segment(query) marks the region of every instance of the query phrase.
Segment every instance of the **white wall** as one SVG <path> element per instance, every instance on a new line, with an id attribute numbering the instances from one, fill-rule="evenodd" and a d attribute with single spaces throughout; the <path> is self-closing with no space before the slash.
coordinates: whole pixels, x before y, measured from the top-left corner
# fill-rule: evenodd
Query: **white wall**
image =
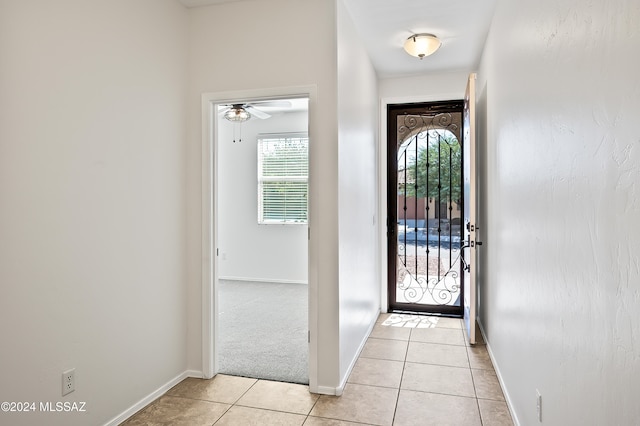
<path id="1" fill-rule="evenodd" d="M 640 115 L 640 61 L 639 2 L 614 0 L 591 2 L 576 0 L 502 1 L 498 5 L 478 77 L 479 107 L 488 124 L 480 136 L 485 145 L 482 153 L 487 162 L 484 215 L 486 219 L 484 278 L 481 283 L 481 321 L 507 392 L 521 425 L 537 425 L 535 398 L 536 388 L 542 393 L 543 424 L 636 425 L 640 416 L 640 355 L 640 239 L 640 140 L 636 118 Z"/>
<path id="2" fill-rule="evenodd" d="M 380 310 L 380 298 L 378 268 L 379 241 L 376 232 L 377 222 L 378 192 L 376 166 L 377 129 L 378 107 L 377 78 L 366 52 L 356 33 L 353 23 L 342 1 L 338 1 L 337 27 L 338 37 L 337 52 L 338 60 L 339 174 L 339 237 L 340 287 L 339 291 L 340 315 L 340 379 L 344 382 Z"/>
<path id="3" fill-rule="evenodd" d="M 306 283 L 308 278 L 308 242 L 306 225 L 288 224 L 258 225 L 257 161 L 257 138 L 260 133 L 308 132 L 308 112 L 276 113 L 268 119 L 253 118 L 239 126 L 224 119 L 219 120 L 218 170 L 219 178 L 219 241 L 220 255 L 218 260 L 219 278 L 243 280 Z M 241 135 L 242 142 L 233 143 L 235 132 L 235 140 Z"/>
<path id="4" fill-rule="evenodd" d="M 266 0 L 228 3 L 189 10 L 190 20 L 190 67 L 188 99 L 188 173 L 187 177 L 189 238 L 187 250 L 189 283 L 188 294 L 188 343 L 190 368 L 201 369 L 202 363 L 201 208 L 201 142 L 201 94 L 207 92 L 245 91 L 268 88 L 312 85 L 317 87 L 317 101 L 311 102 L 309 114 L 310 152 L 310 208 L 309 285 L 311 303 L 316 305 L 310 307 L 311 323 L 317 322 L 319 328 L 312 330 L 312 339 L 318 347 L 318 365 L 311 368 L 317 369 L 317 382 L 310 381 L 311 390 L 334 389 L 339 382 L 338 345 L 338 195 L 338 162 L 336 102 L 335 3 L 324 0 Z"/>
<path id="5" fill-rule="evenodd" d="M 187 12 L 173 0 L 95 0 L 34 1 L 4 0 L 0 4 L 0 242 L 0 356 L 0 401 L 85 401 L 87 413 L 0 413 L 1 423 L 16 425 L 102 425 L 186 370 L 186 293 L 185 246 L 186 242 L 184 121 L 187 48 Z M 76 392 L 61 397 L 61 372 L 75 367 Z"/>
<path id="6" fill-rule="evenodd" d="M 380 97 L 384 100 L 388 100 L 392 103 L 401 103 L 419 101 L 446 100 L 459 99 L 463 99 L 467 78 L 471 71 L 463 71 L 447 73 L 410 76 L 391 78 L 384 78 L 379 80 L 379 91 Z"/>

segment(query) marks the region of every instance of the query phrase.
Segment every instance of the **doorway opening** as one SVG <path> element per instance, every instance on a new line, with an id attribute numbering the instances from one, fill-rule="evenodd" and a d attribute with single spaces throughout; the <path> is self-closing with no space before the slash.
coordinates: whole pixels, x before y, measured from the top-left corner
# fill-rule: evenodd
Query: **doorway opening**
<path id="1" fill-rule="evenodd" d="M 217 145 L 214 159 L 216 172 L 213 178 L 216 183 L 216 245 L 217 263 L 215 285 L 217 312 L 214 319 L 217 331 L 215 348 L 217 368 L 216 373 L 304 384 L 309 384 L 308 212 L 309 97 L 279 97 L 216 102 L 213 109 Z"/>
<path id="2" fill-rule="evenodd" d="M 464 101 L 449 101 L 387 105 L 387 135 L 388 287 L 388 311 L 408 311 L 462 317 L 463 313 L 462 297 L 464 293 L 463 254 L 464 187 L 463 164 L 463 119 Z"/>

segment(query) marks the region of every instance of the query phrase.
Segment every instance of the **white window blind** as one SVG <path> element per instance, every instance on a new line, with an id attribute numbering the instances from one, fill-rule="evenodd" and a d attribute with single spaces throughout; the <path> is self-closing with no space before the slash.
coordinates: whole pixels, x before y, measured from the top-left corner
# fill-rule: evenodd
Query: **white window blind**
<path id="1" fill-rule="evenodd" d="M 308 161 L 308 135 L 301 133 L 287 133 L 283 134 L 263 134 L 258 136 L 258 222 L 262 224 L 277 223 L 307 223 Z"/>

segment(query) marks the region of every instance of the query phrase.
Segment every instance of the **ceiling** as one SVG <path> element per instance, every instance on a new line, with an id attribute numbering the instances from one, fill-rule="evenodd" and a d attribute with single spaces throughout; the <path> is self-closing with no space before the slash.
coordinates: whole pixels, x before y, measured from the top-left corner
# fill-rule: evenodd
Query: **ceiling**
<path id="1" fill-rule="evenodd" d="M 478 64 L 489 28 L 496 0 L 343 0 L 346 6 L 369 54 L 374 67 L 380 78 L 457 71 L 474 71 Z M 436 53 L 422 60 L 409 56 L 402 48 L 404 41 L 413 33 L 432 33 L 442 40 L 442 46 Z M 193 7 L 246 0 L 178 0 L 187 7 Z"/>
<path id="2" fill-rule="evenodd" d="M 284 99 L 273 99 L 279 101 L 284 101 L 289 102 L 290 106 L 280 106 L 260 105 L 260 101 L 256 101 L 256 108 L 270 115 L 277 115 L 291 113 L 295 113 L 304 111 L 308 111 L 308 105 L 309 101 L 308 98 L 288 98 Z M 218 104 L 218 112 L 223 110 L 230 104 Z M 249 102 L 246 104 L 250 104 L 253 102 Z"/>

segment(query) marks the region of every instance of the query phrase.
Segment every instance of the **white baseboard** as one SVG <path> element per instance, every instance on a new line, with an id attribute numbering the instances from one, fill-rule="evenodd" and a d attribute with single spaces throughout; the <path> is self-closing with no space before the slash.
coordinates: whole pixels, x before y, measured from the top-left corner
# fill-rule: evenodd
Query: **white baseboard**
<path id="1" fill-rule="evenodd" d="M 352 360 L 347 370 L 345 375 L 342 379 L 339 387 L 335 389 L 335 395 L 338 396 L 342 395 L 348 379 L 368 339 L 376 324 L 377 319 L 380 313 L 378 313 L 371 324 L 370 324 L 365 336 L 365 337 L 360 344 L 355 357 Z"/>
<path id="2" fill-rule="evenodd" d="M 495 371 L 504 395 L 506 403 L 512 418 L 512 420 L 515 426 L 520 426 L 520 423 L 513 407 L 509 393 L 506 387 L 503 379 L 498 365 L 495 359 L 485 332 L 482 324 L 478 318 L 477 322 L 482 335 L 485 342 L 490 359 Z"/>
<path id="3" fill-rule="evenodd" d="M 204 375 L 202 371 L 196 370 L 188 370 L 184 373 L 186 373 L 187 377 L 203 379 L 204 377 Z"/>
<path id="4" fill-rule="evenodd" d="M 337 394 L 337 389 L 332 387 L 320 386 L 318 386 L 316 394 L 327 395 L 336 396 Z"/>
<path id="5" fill-rule="evenodd" d="M 256 282 L 272 283 L 295 284 L 308 284 L 308 282 L 303 280 L 294 280 L 272 279 L 254 278 L 246 277 L 224 276 L 219 276 L 218 279 L 221 280 L 233 281 Z"/>
<path id="6" fill-rule="evenodd" d="M 177 384 L 188 377 L 202 378 L 204 374 L 200 371 L 192 370 L 188 370 L 176 376 L 145 397 L 140 400 L 123 412 L 106 423 L 104 426 L 117 426 L 136 413 L 160 397 Z"/>

